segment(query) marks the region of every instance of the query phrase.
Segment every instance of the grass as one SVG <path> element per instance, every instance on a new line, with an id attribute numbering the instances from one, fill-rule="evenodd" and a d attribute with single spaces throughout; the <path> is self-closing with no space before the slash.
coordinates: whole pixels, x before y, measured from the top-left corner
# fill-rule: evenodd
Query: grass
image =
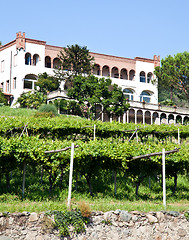
<path id="1" fill-rule="evenodd" d="M 31 116 L 35 114 L 36 110 L 23 108 L 12 108 L 8 106 L 3 106 L 1 107 L 0 108 L 0 116 L 11 117 L 27 117 Z"/>
<path id="2" fill-rule="evenodd" d="M 130 211 L 139 211 L 143 212 L 158 211 L 165 210 L 170 211 L 174 211 L 183 212 L 189 210 L 189 202 L 185 201 L 185 200 L 177 202 L 170 202 L 172 201 L 167 202 L 166 210 L 160 200 L 159 202 L 143 201 L 139 200 L 137 201 L 119 200 L 110 198 L 98 199 L 91 199 L 89 198 L 84 200 L 90 207 L 91 211 L 102 211 L 104 212 L 118 209 Z M 38 212 L 36 213 L 44 212 L 52 210 L 57 210 L 62 211 L 67 209 L 67 198 L 63 201 L 54 200 L 44 201 L 33 201 L 25 200 L 23 201 L 19 200 L 8 202 L 2 202 L 0 205 L 0 212 L 21 212 L 25 211 L 32 212 Z M 81 194 L 81 200 L 75 200 L 73 195 L 71 207 L 74 208 L 78 207 L 79 202 L 84 199 Z"/>
<path id="3" fill-rule="evenodd" d="M 130 211 L 139 211 L 144 212 L 165 210 L 162 199 L 162 189 L 160 184 L 153 180 L 151 182 L 152 187 L 149 189 L 148 183 L 147 179 L 139 188 L 139 196 L 135 197 L 135 190 L 132 183 L 128 180 L 126 181 L 119 177 L 117 179 L 117 195 L 114 194 L 113 184 L 108 177 L 108 173 L 105 173 L 106 177 L 101 173 L 102 180 L 98 176 L 95 183 L 93 179 L 94 193 L 94 197 L 89 195 L 85 179 L 81 178 L 78 182 L 78 191 L 74 190 L 74 185 L 73 187 L 71 205 L 72 208 L 77 208 L 79 203 L 82 201 L 86 202 L 90 207 L 92 211 L 102 211 L 104 212 L 118 209 Z M 21 194 L 21 190 L 22 174 L 17 172 L 12 172 L 11 187 L 12 193 L 7 193 L 6 188 L 5 179 L 1 178 L 0 195 L 0 212 L 20 212 L 24 211 L 33 212 L 38 212 L 38 213 L 51 210 L 64 210 L 67 208 L 68 188 L 68 172 L 65 176 L 64 184 L 61 188 L 58 186 L 54 189 L 51 195 L 49 193 L 48 177 L 44 173 L 43 184 L 40 183 L 39 177 L 39 173 L 30 175 L 32 170 L 28 169 L 26 179 L 25 199 L 22 201 Z M 188 189 L 189 184 L 189 180 L 187 176 L 179 176 L 178 181 L 178 187 L 175 195 L 172 195 L 173 179 L 167 179 L 167 211 L 177 211 L 181 212 L 189 210 L 189 193 Z"/>

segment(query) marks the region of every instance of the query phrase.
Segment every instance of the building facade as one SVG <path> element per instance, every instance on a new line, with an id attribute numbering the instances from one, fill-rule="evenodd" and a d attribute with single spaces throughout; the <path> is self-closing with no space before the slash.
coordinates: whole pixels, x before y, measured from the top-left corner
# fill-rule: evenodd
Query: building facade
<path id="1" fill-rule="evenodd" d="M 53 71 L 59 64 L 58 54 L 64 48 L 55 46 L 47 45 L 45 41 L 30 39 L 25 37 L 25 33 L 18 32 L 16 35 L 16 39 L 4 45 L 0 46 L 0 87 L 5 95 L 10 99 L 12 107 L 21 93 L 34 90 L 35 84 L 38 74 L 46 72 L 51 75 L 53 75 Z M 125 95 L 128 100 L 135 101 L 143 101 L 156 104 L 158 103 L 158 93 L 156 85 L 152 84 L 154 67 L 160 65 L 160 57 L 155 56 L 151 59 L 141 58 L 137 57 L 134 59 L 125 58 L 90 52 L 90 54 L 95 58 L 95 68 L 93 74 L 99 77 L 110 77 L 114 83 L 121 87 Z"/>
<path id="2" fill-rule="evenodd" d="M 102 121 L 113 120 L 117 120 L 123 122 L 146 123 L 150 124 L 154 123 L 159 124 L 164 123 L 168 124 L 177 123 L 184 123 L 188 121 L 189 111 L 186 109 L 167 107 L 158 105 L 158 94 L 157 85 L 152 83 L 155 77 L 153 73 L 155 67 L 160 65 L 160 56 L 154 55 L 153 59 L 137 57 L 133 59 L 108 55 L 90 52 L 91 56 L 93 56 L 95 60 L 95 66 L 93 72 L 93 74 L 99 77 L 107 77 L 111 78 L 112 82 L 118 85 L 122 90 L 125 96 L 128 100 L 130 104 L 130 108 L 122 117 L 114 119 L 107 119 L 103 113 L 99 117 Z M 9 101 L 11 106 L 15 106 L 16 100 L 23 92 L 27 92 L 35 89 L 35 82 L 37 81 L 38 75 L 45 72 L 50 75 L 54 75 L 54 70 L 59 64 L 58 54 L 64 48 L 61 47 L 49 45 L 44 41 L 26 38 L 25 33 L 18 32 L 16 35 L 16 39 L 4 45 L 0 46 L 0 88 Z M 57 99 L 66 98 L 65 92 L 59 90 L 48 94 L 48 102 Z M 63 90 L 63 85 L 61 87 Z"/>

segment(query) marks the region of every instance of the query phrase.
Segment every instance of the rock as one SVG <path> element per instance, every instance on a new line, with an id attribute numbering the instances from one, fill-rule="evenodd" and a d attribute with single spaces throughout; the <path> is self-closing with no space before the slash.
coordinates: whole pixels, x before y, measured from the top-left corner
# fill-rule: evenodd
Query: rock
<path id="1" fill-rule="evenodd" d="M 114 211 L 114 214 L 119 215 L 121 211 L 122 210 L 118 209 Z"/>
<path id="2" fill-rule="evenodd" d="M 112 211 L 108 211 L 110 212 L 105 212 L 104 214 L 104 218 L 105 220 L 109 220 L 112 216 L 113 212 L 112 214 Z"/>
<path id="3" fill-rule="evenodd" d="M 98 240 L 98 236 L 96 232 L 93 232 L 90 236 L 90 240 Z"/>
<path id="4" fill-rule="evenodd" d="M 147 216 L 149 223 L 157 223 L 158 222 L 157 218 L 151 215 L 152 214 L 147 214 Z"/>
<path id="5" fill-rule="evenodd" d="M 30 222 L 33 222 L 38 220 L 38 216 L 37 213 L 34 212 L 30 214 L 29 219 Z"/>
<path id="6" fill-rule="evenodd" d="M 14 219 L 15 218 L 11 217 L 9 219 L 9 225 L 12 225 L 14 221 Z"/>
<path id="7" fill-rule="evenodd" d="M 130 234 L 131 236 L 131 231 L 128 229 L 124 229 L 122 233 L 123 237 L 123 239 L 127 239 L 125 238 L 129 236 Z"/>
<path id="8" fill-rule="evenodd" d="M 36 240 L 44 240 L 43 236 L 38 236 L 37 235 Z"/>
<path id="9" fill-rule="evenodd" d="M 129 222 L 131 219 L 132 218 L 130 214 L 126 211 L 121 211 L 120 214 L 120 221 L 125 222 Z"/>
<path id="10" fill-rule="evenodd" d="M 187 234 L 186 230 L 181 228 L 180 229 L 179 228 L 177 232 L 180 237 L 185 237 Z"/>
<path id="11" fill-rule="evenodd" d="M 160 235 L 156 235 L 155 238 L 155 240 L 162 240 L 162 237 Z"/>
<path id="12" fill-rule="evenodd" d="M 159 221 L 163 221 L 165 218 L 163 213 L 162 212 L 158 212 L 157 211 L 156 216 Z"/>
<path id="13" fill-rule="evenodd" d="M 7 236 L 1 235 L 0 238 L 0 240 L 15 240 L 12 238 Z"/>
<path id="14" fill-rule="evenodd" d="M 175 211 L 171 211 L 167 212 L 167 214 L 174 217 L 177 217 L 181 214 L 179 212 Z"/>

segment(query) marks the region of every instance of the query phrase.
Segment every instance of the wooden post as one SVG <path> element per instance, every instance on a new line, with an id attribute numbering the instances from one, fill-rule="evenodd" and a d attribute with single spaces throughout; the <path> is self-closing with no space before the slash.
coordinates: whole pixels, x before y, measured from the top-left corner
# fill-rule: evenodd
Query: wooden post
<path id="1" fill-rule="evenodd" d="M 138 136 L 137 127 L 136 129 L 136 138 L 138 144 Z"/>
<path id="2" fill-rule="evenodd" d="M 94 140 L 95 142 L 96 130 L 96 125 L 94 123 Z"/>
<path id="3" fill-rule="evenodd" d="M 68 208 L 70 209 L 71 202 L 71 198 L 72 184 L 73 167 L 74 150 L 74 143 L 72 143 L 71 146 L 71 151 L 70 166 L 69 180 L 69 184 L 68 199 Z"/>
<path id="4" fill-rule="evenodd" d="M 163 204 L 166 209 L 166 188 L 165 173 L 165 149 L 163 149 L 162 152 L 162 172 L 163 186 Z"/>
<path id="5" fill-rule="evenodd" d="M 180 146 L 180 131 L 178 127 L 178 143 Z"/>

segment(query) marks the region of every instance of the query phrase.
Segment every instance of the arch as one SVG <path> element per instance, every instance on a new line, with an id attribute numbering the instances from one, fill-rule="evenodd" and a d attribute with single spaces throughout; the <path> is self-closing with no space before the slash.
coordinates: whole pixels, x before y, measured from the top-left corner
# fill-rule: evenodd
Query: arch
<path id="1" fill-rule="evenodd" d="M 154 112 L 152 116 L 152 123 L 157 124 L 159 123 L 158 118 L 159 120 L 159 114 L 156 112 Z"/>
<path id="2" fill-rule="evenodd" d="M 102 120 L 102 105 L 100 104 L 96 104 L 95 107 L 95 119 L 100 120 Z"/>
<path id="3" fill-rule="evenodd" d="M 25 75 L 25 78 L 23 79 L 32 80 L 37 80 L 37 76 L 34 74 L 29 74 Z"/>
<path id="4" fill-rule="evenodd" d="M 150 111 L 146 111 L 145 114 L 145 123 L 150 124 L 152 124 L 151 119 L 151 112 Z"/>
<path id="5" fill-rule="evenodd" d="M 25 65 L 31 65 L 31 55 L 28 51 L 25 55 Z"/>
<path id="6" fill-rule="evenodd" d="M 137 123 L 143 123 L 143 114 L 142 110 L 138 110 L 137 113 Z"/>
<path id="7" fill-rule="evenodd" d="M 150 103 L 151 99 L 151 93 L 150 95 L 149 91 L 144 90 L 146 91 L 142 91 L 140 95 L 140 102 L 145 102 Z"/>
<path id="8" fill-rule="evenodd" d="M 174 124 L 174 115 L 173 114 L 169 114 L 168 117 L 168 124 Z"/>
<path id="9" fill-rule="evenodd" d="M 119 78 L 119 71 L 117 67 L 113 67 L 111 71 L 111 77 L 115 78 Z"/>
<path id="10" fill-rule="evenodd" d="M 23 83 L 23 88 L 26 89 L 30 89 L 30 90 L 34 89 L 34 81 L 38 80 L 37 79 L 37 76 L 33 74 L 29 74 L 25 75 L 25 77 Z"/>
<path id="11" fill-rule="evenodd" d="M 177 115 L 176 118 L 176 124 L 182 124 L 182 117 L 179 115 Z"/>
<path id="12" fill-rule="evenodd" d="M 110 76 L 110 72 L 109 67 L 110 66 L 104 65 L 102 69 L 102 76 L 106 76 L 109 77 Z"/>
<path id="13" fill-rule="evenodd" d="M 147 75 L 147 83 L 151 83 L 151 82 L 153 75 L 150 71 Z"/>
<path id="14" fill-rule="evenodd" d="M 94 66 L 93 73 L 95 75 L 100 75 L 100 65 L 99 64 L 95 64 Z"/>
<path id="15" fill-rule="evenodd" d="M 186 125 L 188 125 L 189 121 L 189 117 L 187 116 L 185 116 L 183 120 L 183 124 Z"/>
<path id="16" fill-rule="evenodd" d="M 51 68 L 51 57 L 50 56 L 46 56 L 45 59 L 45 67 L 50 68 Z"/>
<path id="17" fill-rule="evenodd" d="M 135 110 L 133 109 L 129 109 L 128 112 L 128 119 L 129 117 L 128 122 L 131 123 L 129 122 L 135 123 Z"/>
<path id="18" fill-rule="evenodd" d="M 120 74 L 120 79 L 124 79 L 128 80 L 127 68 L 126 70 L 126 68 L 122 68 Z"/>
<path id="19" fill-rule="evenodd" d="M 140 82 L 144 82 L 145 84 L 146 80 L 146 75 L 144 71 L 141 71 L 140 74 Z"/>
<path id="20" fill-rule="evenodd" d="M 54 58 L 53 61 L 53 68 L 55 69 L 56 68 L 60 68 L 61 64 L 60 59 L 58 58 Z"/>
<path id="21" fill-rule="evenodd" d="M 129 80 L 134 80 L 135 75 L 135 71 L 133 69 L 129 71 Z"/>
<path id="22" fill-rule="evenodd" d="M 131 89 L 125 89 L 124 88 L 123 93 L 126 99 L 133 101 L 134 97 L 133 95 L 134 91 Z"/>
<path id="23" fill-rule="evenodd" d="M 35 67 L 38 63 L 40 59 L 39 55 L 38 54 L 34 54 L 33 57 L 33 64 Z"/>
<path id="24" fill-rule="evenodd" d="M 160 124 L 167 124 L 167 118 L 165 113 L 162 113 L 160 116 Z"/>

